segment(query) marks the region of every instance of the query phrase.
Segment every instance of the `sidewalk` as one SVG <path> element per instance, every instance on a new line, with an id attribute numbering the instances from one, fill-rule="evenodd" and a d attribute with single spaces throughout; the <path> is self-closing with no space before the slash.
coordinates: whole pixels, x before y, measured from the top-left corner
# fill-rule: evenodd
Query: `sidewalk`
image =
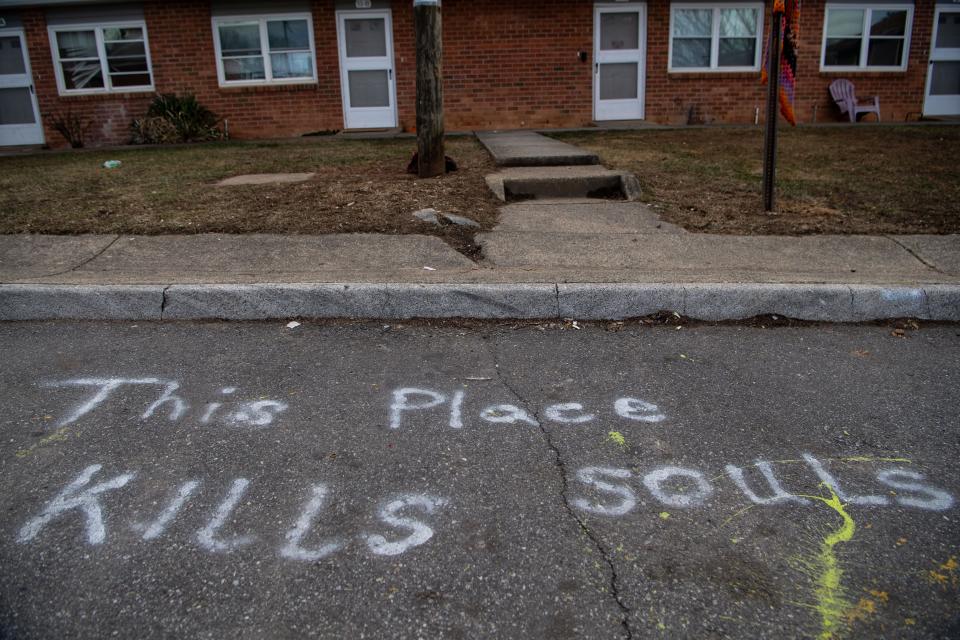
<path id="1" fill-rule="evenodd" d="M 565 202 L 507 205 L 497 231 L 479 236 L 487 260 L 476 264 L 432 236 L 359 234 L 320 236 L 229 235 L 151 236 L 0 236 L 0 320 L 29 320 L 59 318 L 118 319 L 345 317 L 388 318 L 432 317 L 621 319 L 668 310 L 704 320 L 734 319 L 769 313 L 810 320 L 856 321 L 900 316 L 960 321 L 960 236 L 903 236 L 890 238 L 858 236 L 751 237 L 690 234 L 656 221 L 652 213 L 627 229 L 622 215 L 599 216 L 613 234 L 578 233 L 576 228 L 556 226 L 550 207 L 593 207 Z M 512 231 L 519 215 L 543 225 L 543 231 Z M 644 207 L 620 201 L 613 208 Z"/>
<path id="2" fill-rule="evenodd" d="M 528 318 L 623 319 L 667 311 L 702 320 L 729 320 L 772 314 L 807 320 L 859 321 L 901 317 L 960 321 L 960 236 L 740 236 L 695 234 L 661 220 L 649 206 L 634 201 L 639 190 L 635 176 L 603 168 L 593 154 L 532 132 L 486 132 L 479 136 L 500 169 L 486 180 L 504 203 L 497 228 L 477 236 L 484 259 L 475 263 L 434 236 L 361 234 L 324 235 L 0 236 L 0 320 L 75 319 L 257 319 L 303 317 L 338 318 Z"/>

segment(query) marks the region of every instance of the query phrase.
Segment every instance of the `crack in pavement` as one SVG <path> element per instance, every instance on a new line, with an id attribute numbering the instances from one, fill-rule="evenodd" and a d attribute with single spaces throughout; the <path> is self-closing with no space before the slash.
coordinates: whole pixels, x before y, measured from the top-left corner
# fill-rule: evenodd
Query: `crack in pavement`
<path id="1" fill-rule="evenodd" d="M 891 241 L 904 250 L 928 268 L 938 273 L 948 275 L 932 263 L 929 262 L 908 246 L 902 243 L 893 236 L 889 235 L 884 235 L 884 237 Z"/>
<path id="2" fill-rule="evenodd" d="M 545 427 L 539 414 L 501 373 L 496 347 L 489 341 L 489 337 L 484 336 L 483 340 L 486 344 L 494 363 L 494 369 L 497 380 L 517 399 L 523 409 L 533 415 L 547 447 L 552 451 L 561 482 L 561 496 L 565 511 L 575 522 L 585 536 L 594 546 L 608 567 L 610 575 L 609 585 L 611 594 L 621 614 L 621 623 L 627 640 L 632 640 L 633 634 L 630 624 L 630 609 L 624 604 L 619 587 L 619 578 L 615 565 L 606 548 L 599 539 L 570 505 L 569 494 L 569 482 L 566 466 L 561 453 L 550 433 Z"/>
<path id="3" fill-rule="evenodd" d="M 70 273 L 79 269 L 88 264 L 102 255 L 110 248 L 122 237 L 118 233 L 110 242 L 90 256 L 79 263 L 67 269 L 56 272 L 38 276 L 38 278 L 44 278 L 53 277 Z"/>

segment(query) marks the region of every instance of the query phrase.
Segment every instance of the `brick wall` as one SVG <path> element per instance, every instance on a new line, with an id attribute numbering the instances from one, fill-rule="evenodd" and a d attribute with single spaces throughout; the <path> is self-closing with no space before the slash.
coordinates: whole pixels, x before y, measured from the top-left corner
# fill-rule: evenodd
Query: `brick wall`
<path id="1" fill-rule="evenodd" d="M 592 119 L 592 61 L 582 62 L 577 58 L 577 51 L 585 51 L 592 57 L 593 4 L 583 0 L 518 1 L 514 0 L 449 0 L 443 5 L 445 101 L 449 124 L 454 128 L 560 127 L 585 125 Z M 410 3 L 398 2 L 401 7 Z"/>
<path id="2" fill-rule="evenodd" d="M 902 121 L 908 117 L 915 119 L 922 109 L 934 7 L 932 0 L 916 0 L 908 65 L 904 72 L 820 72 L 820 62 L 825 1 L 821 0 L 805 0 L 801 16 L 800 51 L 798 58 L 798 85 L 795 107 L 799 123 L 812 123 L 815 106 L 817 122 L 845 120 L 829 97 L 828 86 L 836 78 L 847 78 L 855 84 L 858 97 L 880 96 L 881 117 L 886 121 Z M 707 123 L 753 123 L 756 108 L 760 106 L 760 121 L 764 120 L 766 88 L 759 84 L 759 73 L 671 73 L 667 72 L 669 39 L 669 2 L 651 2 L 649 6 L 648 31 L 647 97 L 646 102 L 648 120 L 664 124 Z M 769 32 L 770 1 L 766 3 L 765 32 Z"/>
<path id="3" fill-rule="evenodd" d="M 262 138 L 292 136 L 323 130 L 343 128 L 336 26 L 332 2 L 314 0 L 312 9 L 318 69 L 318 83 L 305 85 L 220 88 L 218 84 L 209 2 L 185 0 L 144 3 L 155 90 L 160 93 L 195 94 L 200 102 L 228 121 L 231 136 L 239 138 Z M 141 93 L 71 96 L 59 96 L 43 10 L 29 10 L 22 13 L 46 137 L 50 146 L 65 146 L 65 141 L 51 126 L 52 115 L 70 110 L 94 123 L 86 136 L 90 144 L 121 144 L 129 141 L 129 125 L 134 118 L 143 116 L 154 94 Z"/>
<path id="4" fill-rule="evenodd" d="M 525 127 L 566 127 L 587 125 L 592 119 L 593 6 L 588 0 L 447 0 L 443 6 L 446 121 L 449 130 Z M 218 87 L 209 1 L 203 0 L 147 1 L 143 3 L 157 92 L 192 93 L 216 114 L 228 119 L 231 135 L 240 138 L 282 137 L 343 127 L 335 11 L 332 0 L 313 0 L 312 9 L 319 83 L 306 85 L 232 88 Z M 646 111 L 648 121 L 670 124 L 693 122 L 753 123 L 756 106 L 763 107 L 765 90 L 759 83 L 759 73 L 670 74 L 667 70 L 669 38 L 669 1 L 652 0 L 648 1 Z M 797 109 L 800 122 L 810 122 L 816 105 L 818 121 L 841 119 L 826 90 L 835 77 L 851 78 L 861 96 L 880 95 L 883 120 L 898 121 L 922 109 L 934 1 L 917 0 L 907 72 L 823 74 L 819 70 L 824 0 L 806 0 L 803 9 Z M 23 10 L 22 14 L 48 142 L 55 147 L 66 143 L 51 127 L 51 115 L 70 109 L 93 122 L 87 137 L 91 144 L 125 143 L 131 119 L 144 114 L 152 95 L 128 94 L 59 97 L 43 10 Z M 415 58 L 411 3 L 407 0 L 392 0 L 399 123 L 405 131 L 415 126 Z M 586 63 L 577 58 L 578 50 L 589 54 Z"/>
<path id="5" fill-rule="evenodd" d="M 847 78 L 855 84 L 858 97 L 879 96 L 882 120 L 891 122 L 917 118 L 922 110 L 925 91 L 934 8 L 934 0 L 916 0 L 915 4 L 907 69 L 901 72 L 843 72 L 821 73 L 819 69 L 823 29 L 824 1 L 804 1 L 801 29 L 802 48 L 798 62 L 799 86 L 796 108 L 800 122 L 811 122 L 815 105 L 817 109 L 817 121 L 845 120 L 833 103 L 828 91 L 829 83 L 838 78 Z"/>

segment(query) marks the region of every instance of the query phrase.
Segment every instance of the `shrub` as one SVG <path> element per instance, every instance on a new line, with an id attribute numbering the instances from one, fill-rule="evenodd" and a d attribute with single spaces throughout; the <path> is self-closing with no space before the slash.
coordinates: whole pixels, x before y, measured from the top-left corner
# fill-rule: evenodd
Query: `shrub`
<path id="1" fill-rule="evenodd" d="M 219 119 L 214 113 L 199 103 L 193 95 L 177 96 L 173 94 L 157 95 L 149 107 L 145 118 L 136 120 L 131 124 L 132 142 L 137 143 L 162 143 L 204 141 L 220 139 L 224 137 L 218 126 Z"/>
<path id="2" fill-rule="evenodd" d="M 50 121 L 53 128 L 61 134 L 68 142 L 72 148 L 82 148 L 84 145 L 84 140 L 85 134 L 92 124 L 92 122 L 83 118 L 70 109 L 64 112 L 55 112 L 50 115 Z"/>
<path id="3" fill-rule="evenodd" d="M 132 144 L 156 144 L 175 143 L 180 141 L 180 137 L 174 124 L 163 118 L 159 117 L 147 117 L 134 120 L 131 126 Z"/>

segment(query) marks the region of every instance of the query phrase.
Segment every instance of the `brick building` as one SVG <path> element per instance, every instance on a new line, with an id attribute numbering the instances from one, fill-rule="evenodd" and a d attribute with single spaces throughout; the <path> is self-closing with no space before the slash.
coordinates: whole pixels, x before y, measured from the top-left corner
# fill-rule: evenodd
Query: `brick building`
<path id="1" fill-rule="evenodd" d="M 142 116 L 155 93 L 190 93 L 228 122 L 231 136 L 241 138 L 294 136 L 326 130 L 414 128 L 415 56 L 411 0 L 142 0 L 135 2 L 96 2 L 89 0 L 0 0 L 0 144 L 65 144 L 50 122 L 67 111 L 90 123 L 88 144 L 126 143 L 132 119 Z M 610 2 L 581 0 L 448 0 L 443 4 L 445 104 L 448 130 L 569 127 L 610 120 L 645 120 L 658 123 L 751 123 L 761 116 L 765 90 L 759 82 L 763 43 L 769 28 L 770 2 L 661 0 Z M 808 0 L 803 5 L 797 112 L 801 122 L 841 119 L 828 94 L 828 84 L 836 78 L 852 79 L 860 96 L 879 96 L 883 120 L 901 121 L 927 115 L 960 115 L 960 1 L 882 0 L 855 2 Z"/>

